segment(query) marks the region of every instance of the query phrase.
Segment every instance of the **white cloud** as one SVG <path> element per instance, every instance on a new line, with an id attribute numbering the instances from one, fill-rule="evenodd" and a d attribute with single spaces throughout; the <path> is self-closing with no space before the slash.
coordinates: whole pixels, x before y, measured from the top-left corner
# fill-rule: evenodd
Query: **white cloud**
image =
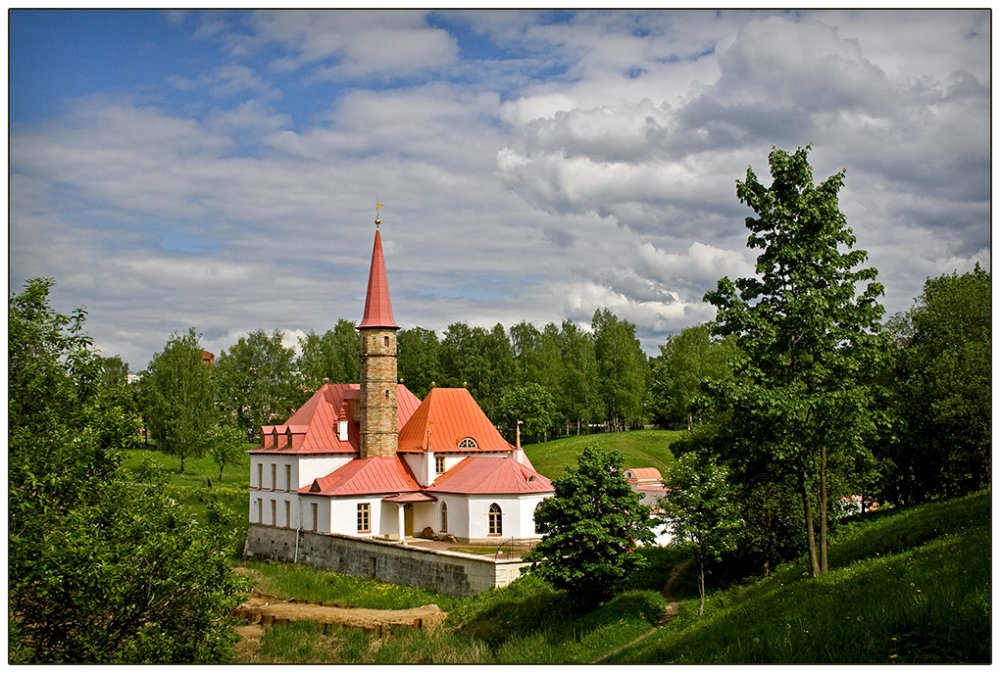
<path id="1" fill-rule="evenodd" d="M 291 54 L 275 62 L 274 67 L 280 72 L 292 71 L 308 64 L 334 62 L 325 66 L 324 76 L 357 78 L 367 76 L 396 77 L 425 69 L 446 66 L 457 58 L 457 47 L 447 32 L 429 27 L 424 20 L 425 12 L 395 10 L 386 12 L 335 10 L 297 11 L 255 11 L 251 20 L 257 40 L 277 42 L 287 47 Z"/>
<path id="2" fill-rule="evenodd" d="M 765 183 L 771 144 L 788 149 L 810 143 L 816 179 L 848 169 L 840 204 L 886 286 L 889 313 L 908 307 L 928 276 L 989 264 L 990 166 L 989 13 L 800 12 L 782 18 L 770 12 L 587 12 L 544 23 L 534 12 L 412 12 L 191 13 L 178 22 L 224 54 L 194 75 L 169 68 L 164 81 L 113 98 L 102 92 L 68 102 L 65 116 L 12 128 L 10 139 L 11 289 L 31 275 L 55 275 L 61 307 L 88 306 L 89 328 L 102 348 L 142 368 L 171 332 L 195 326 L 216 354 L 253 329 L 282 329 L 290 345 L 296 336 L 361 316 L 376 200 L 384 202 L 382 229 L 397 320 L 439 330 L 458 320 L 480 325 L 573 321 L 584 326 L 602 305 L 635 324 L 649 353 L 670 334 L 715 316 L 701 298 L 723 276 L 748 276 L 754 268 L 735 185 L 750 165 Z M 477 35 L 491 42 L 475 60 L 459 49 Z M 448 34 L 447 25 L 460 25 L 468 34 Z"/>

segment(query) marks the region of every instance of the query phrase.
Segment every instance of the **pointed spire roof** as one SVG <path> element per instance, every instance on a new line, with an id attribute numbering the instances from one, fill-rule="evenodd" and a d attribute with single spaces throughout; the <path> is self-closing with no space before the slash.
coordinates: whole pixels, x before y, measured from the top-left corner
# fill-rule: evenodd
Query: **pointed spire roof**
<path id="1" fill-rule="evenodd" d="M 392 311 L 385 265 L 383 255 L 380 231 L 377 226 L 375 237 L 364 314 L 358 329 L 367 328 L 385 328 L 400 329 L 394 319 Z"/>

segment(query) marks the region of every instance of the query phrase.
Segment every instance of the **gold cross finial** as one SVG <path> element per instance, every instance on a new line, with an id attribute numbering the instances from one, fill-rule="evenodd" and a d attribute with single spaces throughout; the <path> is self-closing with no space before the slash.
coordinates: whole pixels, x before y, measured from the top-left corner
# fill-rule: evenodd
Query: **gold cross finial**
<path id="1" fill-rule="evenodd" d="M 382 203 L 378 202 L 375 204 L 376 214 L 375 223 L 377 227 L 380 225 L 380 211 L 384 206 Z"/>

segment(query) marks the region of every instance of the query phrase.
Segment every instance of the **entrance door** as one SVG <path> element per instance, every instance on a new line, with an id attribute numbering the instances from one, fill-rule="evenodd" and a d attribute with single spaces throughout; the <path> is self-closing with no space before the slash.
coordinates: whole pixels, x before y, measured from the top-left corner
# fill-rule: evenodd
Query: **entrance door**
<path id="1" fill-rule="evenodd" d="M 413 535 L 414 519 L 413 504 L 406 504 L 404 507 L 404 535 L 411 538 Z"/>

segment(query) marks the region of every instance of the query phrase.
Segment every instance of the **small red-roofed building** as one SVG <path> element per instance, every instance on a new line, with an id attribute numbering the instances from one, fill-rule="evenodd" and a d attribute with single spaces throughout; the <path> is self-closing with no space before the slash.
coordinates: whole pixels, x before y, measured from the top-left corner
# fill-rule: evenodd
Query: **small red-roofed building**
<path id="1" fill-rule="evenodd" d="M 283 424 L 262 426 L 262 445 L 250 451 L 250 524 L 403 542 L 417 531 L 429 530 L 467 542 L 538 540 L 533 517 L 538 504 L 555 493 L 550 480 L 536 472 L 521 448 L 506 441 L 466 389 L 433 388 L 422 402 L 397 380 L 395 335 L 399 327 L 393 316 L 380 233 L 376 230 L 363 319 L 357 326 L 361 346 L 360 383 L 324 385 Z"/>

